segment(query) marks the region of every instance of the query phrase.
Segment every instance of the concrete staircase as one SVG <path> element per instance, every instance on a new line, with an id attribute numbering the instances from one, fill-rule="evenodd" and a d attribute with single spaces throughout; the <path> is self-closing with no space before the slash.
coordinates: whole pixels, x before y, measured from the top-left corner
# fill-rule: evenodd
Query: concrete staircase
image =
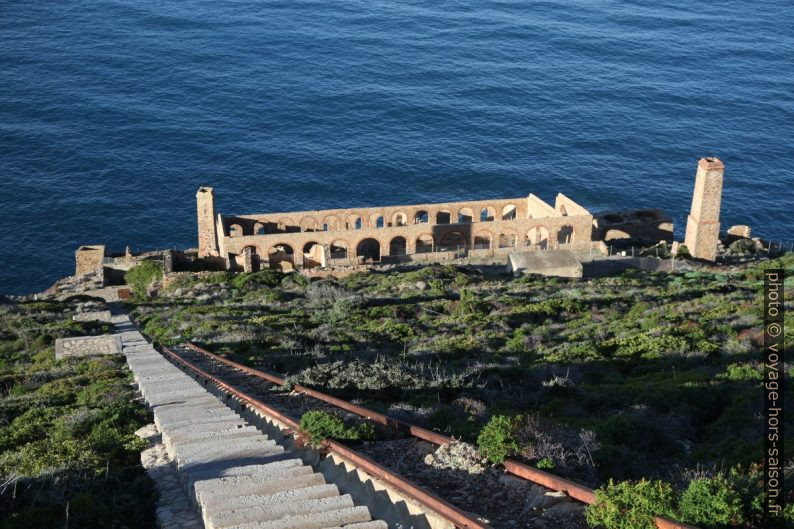
<path id="1" fill-rule="evenodd" d="M 341 495 L 335 484 L 326 484 L 323 474 L 316 472 L 299 458 L 249 424 L 201 385 L 161 356 L 130 323 L 127 315 L 117 315 L 112 318 L 122 339 L 122 350 L 143 396 L 153 411 L 155 424 L 170 455 L 176 463 L 180 479 L 199 510 L 206 529 L 388 529 L 386 522 L 372 520 L 367 507 L 355 505 L 351 495 Z"/>

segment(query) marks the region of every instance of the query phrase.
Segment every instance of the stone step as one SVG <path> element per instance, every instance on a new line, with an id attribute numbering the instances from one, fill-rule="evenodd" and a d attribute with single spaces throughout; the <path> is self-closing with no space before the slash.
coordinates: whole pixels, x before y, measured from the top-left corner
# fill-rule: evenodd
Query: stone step
<path id="1" fill-rule="evenodd" d="M 317 513 L 289 515 L 277 520 L 254 522 L 249 522 L 226 527 L 226 529 L 324 529 L 328 527 L 343 526 L 354 523 L 371 521 L 371 517 L 366 507 L 347 507 L 339 509 Z"/>
<path id="2" fill-rule="evenodd" d="M 234 491 L 239 490 L 244 486 L 265 483 L 271 483 L 285 479 L 291 479 L 303 476 L 314 474 L 313 468 L 307 465 L 292 467 L 269 469 L 265 470 L 266 465 L 261 465 L 262 469 L 248 475 L 230 476 L 200 481 L 195 482 L 194 488 L 198 496 L 201 496 L 202 492 L 209 490 L 220 494 L 224 489 Z"/>
<path id="3" fill-rule="evenodd" d="M 200 503 L 207 501 L 217 501 L 219 498 L 249 495 L 268 495 L 277 492 L 292 489 L 296 489 L 325 484 L 325 480 L 322 474 L 318 473 L 299 476 L 292 478 L 284 478 L 274 482 L 260 482 L 244 484 L 236 488 L 208 489 L 203 490 L 197 496 Z"/>
<path id="4" fill-rule="evenodd" d="M 277 492 L 267 495 L 242 495 L 234 497 L 226 497 L 215 499 L 210 499 L 202 502 L 202 509 L 206 512 L 217 513 L 224 512 L 230 509 L 242 509 L 295 501 L 331 497 L 340 495 L 337 486 L 333 484 L 325 484 L 296 489 L 290 489 Z"/>
<path id="5" fill-rule="evenodd" d="M 354 507 L 353 499 L 349 495 L 303 500 L 266 505 L 260 505 L 248 508 L 227 510 L 213 515 L 204 521 L 207 529 L 224 529 L 228 527 L 248 523 L 278 520 L 288 516 L 308 514 L 314 514 Z"/>

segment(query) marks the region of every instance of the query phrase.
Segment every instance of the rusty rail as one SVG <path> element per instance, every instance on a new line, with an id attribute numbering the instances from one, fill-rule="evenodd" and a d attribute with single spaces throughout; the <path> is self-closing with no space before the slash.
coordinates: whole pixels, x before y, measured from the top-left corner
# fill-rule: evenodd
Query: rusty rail
<path id="1" fill-rule="evenodd" d="M 356 414 L 377 423 L 406 432 L 415 437 L 440 445 L 452 442 L 452 438 L 369 409 L 303 386 L 295 385 L 294 390 Z M 507 459 L 503 464 L 508 473 L 556 491 L 564 492 L 569 497 L 589 505 L 595 502 L 594 490 L 588 487 L 514 460 Z M 257 377 L 265 379 L 277 385 L 284 385 L 285 380 L 275 375 L 252 368 L 222 357 L 204 349 L 191 342 L 187 342 L 188 347 L 219 362 Z M 699 529 L 692 525 L 655 515 L 654 520 L 657 529 Z"/>
<path id="2" fill-rule="evenodd" d="M 490 525 L 478 520 L 470 514 L 449 503 L 432 493 L 401 477 L 375 462 L 338 442 L 326 439 L 323 444 L 329 452 L 335 454 L 375 477 L 397 489 L 408 497 L 434 511 L 455 525 L 458 529 L 493 529 Z M 210 381 L 228 394 L 236 397 L 248 406 L 259 410 L 292 428 L 292 434 L 298 430 L 299 424 L 291 418 L 262 402 L 242 392 L 218 378 L 205 371 L 168 348 L 162 347 L 165 354 L 181 365 L 195 373 L 200 377 Z"/>

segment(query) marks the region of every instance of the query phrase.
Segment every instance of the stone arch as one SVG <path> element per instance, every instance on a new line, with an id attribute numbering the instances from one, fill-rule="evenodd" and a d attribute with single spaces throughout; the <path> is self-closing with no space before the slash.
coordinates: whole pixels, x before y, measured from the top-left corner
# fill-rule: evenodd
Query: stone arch
<path id="1" fill-rule="evenodd" d="M 335 231 L 340 229 L 340 222 L 339 218 L 334 215 L 327 215 L 323 220 L 323 227 L 322 225 L 324 231 Z"/>
<path id="2" fill-rule="evenodd" d="M 371 260 L 374 262 L 380 261 L 380 242 L 373 238 L 365 238 L 358 243 L 356 247 L 356 257 L 362 257 L 366 260 Z"/>
<path id="3" fill-rule="evenodd" d="M 302 252 L 303 254 L 303 267 L 308 269 L 313 268 L 321 267 L 325 265 L 324 251 L 323 246 L 319 243 L 314 241 L 310 241 L 304 244 Z"/>
<path id="4" fill-rule="evenodd" d="M 525 241 L 527 245 L 534 246 L 538 246 L 542 249 L 548 248 L 549 234 L 549 230 L 543 226 L 538 226 L 530 229 L 527 233 Z"/>
<path id="5" fill-rule="evenodd" d="M 374 228 L 381 228 L 385 227 L 385 218 L 382 213 L 378 212 L 373 214 L 369 217 L 369 227 Z"/>
<path id="6" fill-rule="evenodd" d="M 406 226 L 408 222 L 408 217 L 406 213 L 401 211 L 397 211 L 392 215 L 391 224 L 393 226 Z"/>
<path id="7" fill-rule="evenodd" d="M 436 214 L 436 224 L 450 224 L 451 220 L 451 214 L 449 210 L 439 210 Z"/>
<path id="8" fill-rule="evenodd" d="M 407 242 L 404 236 L 397 236 L 392 238 L 389 244 L 389 256 L 401 256 L 407 254 Z"/>
<path id="9" fill-rule="evenodd" d="M 347 241 L 343 239 L 337 239 L 331 243 L 330 247 L 331 259 L 344 259 L 348 257 L 348 251 L 349 245 Z"/>
<path id="10" fill-rule="evenodd" d="M 346 222 L 346 229 L 351 230 L 357 230 L 362 228 L 362 220 L 360 216 L 355 214 L 352 214 L 347 217 Z"/>
<path id="11" fill-rule="evenodd" d="M 439 247 L 440 251 L 459 251 L 467 248 L 467 243 L 465 235 L 463 233 L 456 231 L 451 231 L 444 234 L 439 241 Z"/>
<path id="12" fill-rule="evenodd" d="M 300 224 L 300 228 L 302 232 L 311 232 L 318 231 L 319 228 L 318 223 L 316 218 L 307 216 L 301 219 Z"/>
<path id="13" fill-rule="evenodd" d="M 415 253 L 431 253 L 434 249 L 434 240 L 432 234 L 422 234 L 417 237 L 416 242 L 416 248 Z"/>
<path id="14" fill-rule="evenodd" d="M 294 224 L 294 222 L 291 218 L 287 217 L 283 217 L 278 220 L 277 224 L 277 228 L 278 232 L 287 233 L 300 232 L 300 226 Z"/>
<path id="15" fill-rule="evenodd" d="M 243 227 L 239 224 L 231 224 L 229 227 L 229 237 L 241 237 L 245 234 L 244 233 Z"/>
<path id="16" fill-rule="evenodd" d="M 482 230 L 475 233 L 474 238 L 474 249 L 490 249 L 492 242 L 492 233 L 486 230 Z"/>
<path id="17" fill-rule="evenodd" d="M 502 212 L 501 216 L 502 220 L 515 220 L 517 217 L 517 209 L 516 205 L 512 204 L 507 204 L 502 208 Z"/>
<path id="18" fill-rule="evenodd" d="M 418 210 L 414 216 L 414 223 L 416 224 L 429 223 L 430 219 L 430 216 L 427 210 Z"/>
<path id="19" fill-rule="evenodd" d="M 271 268 L 284 269 L 283 262 L 289 263 L 290 265 L 294 265 L 294 250 L 291 245 L 284 243 L 276 243 L 271 246 L 268 251 L 268 259 Z"/>
<path id="20" fill-rule="evenodd" d="M 564 225 L 558 230 L 557 235 L 557 245 L 566 244 L 570 244 L 574 242 L 574 227 L 570 225 Z"/>
<path id="21" fill-rule="evenodd" d="M 466 223 L 470 223 L 474 222 L 474 212 L 472 208 L 468 207 L 463 207 L 458 211 L 457 222 L 462 224 Z"/>
<path id="22" fill-rule="evenodd" d="M 517 233 L 511 230 L 507 230 L 499 233 L 498 246 L 500 248 L 512 248 L 516 247 L 517 243 Z"/>
<path id="23" fill-rule="evenodd" d="M 496 216 L 496 209 L 491 206 L 485 206 L 480 212 L 480 222 L 487 222 L 494 221 Z"/>
<path id="24" fill-rule="evenodd" d="M 265 225 L 263 223 L 259 222 L 255 222 L 253 227 L 254 235 L 265 235 L 266 233 Z"/>
<path id="25" fill-rule="evenodd" d="M 619 239 L 626 239 L 631 237 L 630 234 L 625 231 L 618 229 L 608 229 L 604 237 L 604 241 L 607 241 Z"/>

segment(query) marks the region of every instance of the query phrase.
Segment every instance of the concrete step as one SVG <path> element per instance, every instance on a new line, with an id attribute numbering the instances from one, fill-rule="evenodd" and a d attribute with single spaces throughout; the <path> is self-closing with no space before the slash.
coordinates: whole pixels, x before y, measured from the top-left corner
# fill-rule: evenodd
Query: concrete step
<path id="1" fill-rule="evenodd" d="M 292 478 L 283 478 L 277 481 L 271 482 L 259 482 L 243 484 L 233 489 L 229 488 L 213 489 L 204 489 L 197 496 L 200 503 L 207 501 L 216 501 L 221 498 L 239 496 L 262 495 L 268 495 L 278 492 L 291 489 L 296 489 L 325 484 L 325 480 L 322 474 L 316 473 L 299 476 Z"/>
<path id="2" fill-rule="evenodd" d="M 206 529 L 224 529 L 228 527 L 248 523 L 278 520 L 288 516 L 314 514 L 354 507 L 351 495 L 338 496 L 289 502 L 251 507 L 242 509 L 234 509 L 225 511 L 212 515 L 205 522 Z"/>
<path id="3" fill-rule="evenodd" d="M 366 507 L 347 507 L 339 509 L 317 513 L 289 515 L 277 520 L 268 521 L 250 522 L 229 526 L 225 529 L 323 529 L 328 527 L 343 526 L 354 523 L 371 521 L 371 517 Z"/>
<path id="4" fill-rule="evenodd" d="M 314 474 L 313 468 L 304 464 L 302 466 L 270 469 L 266 470 L 258 470 L 254 473 L 246 475 L 231 476 L 200 481 L 195 482 L 194 488 L 198 496 L 201 496 L 202 492 L 209 490 L 220 495 L 224 490 L 233 492 L 239 490 L 244 486 L 256 484 L 277 482 L 283 479 L 291 479 Z M 267 465 L 260 466 L 264 469 Z"/>
<path id="5" fill-rule="evenodd" d="M 232 497 L 224 497 L 216 499 L 210 499 L 202 502 L 202 508 L 204 512 L 213 513 L 220 513 L 235 509 L 242 509 L 282 503 L 338 496 L 339 492 L 337 486 L 333 484 L 323 484 L 302 488 L 285 490 L 266 495 L 243 495 Z"/>

